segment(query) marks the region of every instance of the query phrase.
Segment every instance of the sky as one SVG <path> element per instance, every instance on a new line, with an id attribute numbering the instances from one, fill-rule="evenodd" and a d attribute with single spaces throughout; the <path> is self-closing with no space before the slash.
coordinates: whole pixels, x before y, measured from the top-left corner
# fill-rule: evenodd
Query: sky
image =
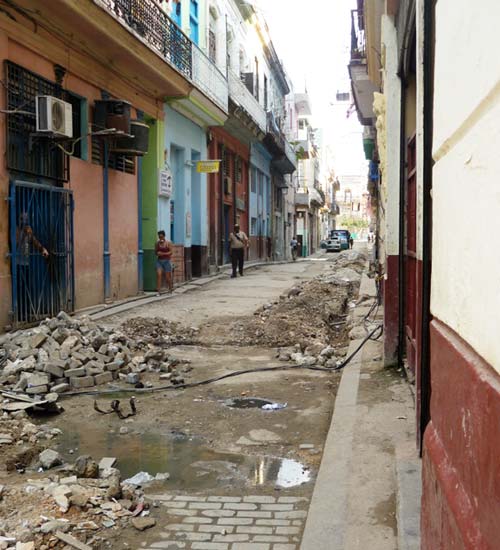
<path id="1" fill-rule="evenodd" d="M 332 156 L 332 162 L 337 175 L 355 175 L 366 176 L 367 166 L 362 147 L 362 128 L 357 119 L 355 110 L 348 119 L 345 115 L 349 105 L 345 103 L 337 104 L 336 99 L 336 91 L 346 92 L 351 90 L 347 68 L 350 54 L 350 10 L 355 8 L 356 0 L 252 0 L 253 4 L 264 16 L 267 21 L 276 51 L 292 81 L 295 91 L 302 92 L 306 85 L 311 99 L 313 114 L 312 127 L 323 129 L 324 145 Z"/>

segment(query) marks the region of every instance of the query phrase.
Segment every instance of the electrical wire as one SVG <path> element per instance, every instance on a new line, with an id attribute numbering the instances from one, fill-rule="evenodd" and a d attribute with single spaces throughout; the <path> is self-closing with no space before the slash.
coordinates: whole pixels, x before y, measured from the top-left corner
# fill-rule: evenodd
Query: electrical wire
<path id="1" fill-rule="evenodd" d="M 375 338 L 375 333 L 381 332 L 376 338 L 379 338 L 383 332 L 383 328 L 380 324 L 372 330 L 361 342 L 355 350 L 341 363 L 333 367 L 297 365 L 284 365 L 241 370 L 196 382 L 150 388 L 121 388 L 106 390 L 93 390 L 80 392 L 76 391 L 72 392 L 66 392 L 59 397 L 84 396 L 94 396 L 116 394 L 117 392 L 128 393 L 153 393 L 161 391 L 171 391 L 195 388 L 213 383 L 230 378 L 255 373 L 302 369 L 330 373 L 339 371 L 345 368 L 359 352 L 368 341 Z"/>

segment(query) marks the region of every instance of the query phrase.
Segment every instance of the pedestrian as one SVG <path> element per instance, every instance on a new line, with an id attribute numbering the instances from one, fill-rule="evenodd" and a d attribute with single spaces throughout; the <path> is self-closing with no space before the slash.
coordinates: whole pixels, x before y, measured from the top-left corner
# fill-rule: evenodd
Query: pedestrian
<path id="1" fill-rule="evenodd" d="M 244 258 L 246 248 L 249 246 L 249 241 L 247 235 L 239 229 L 240 227 L 237 223 L 234 227 L 234 231 L 229 236 L 229 243 L 231 255 L 232 269 L 232 273 L 231 278 L 237 278 L 237 271 L 239 271 L 240 276 L 243 276 Z"/>
<path id="2" fill-rule="evenodd" d="M 19 311 L 26 316 L 25 321 L 31 320 L 31 314 L 33 310 L 33 304 L 37 302 L 32 294 L 35 292 L 41 276 L 39 271 L 40 267 L 37 263 L 36 256 L 36 251 L 47 261 L 49 257 L 49 252 L 41 243 L 35 235 L 29 219 L 28 213 L 22 212 L 19 219 L 19 224 L 16 230 L 16 238 L 17 252 L 16 256 L 17 272 L 17 306 Z M 41 302 L 38 305 L 40 308 Z"/>
<path id="3" fill-rule="evenodd" d="M 349 244 L 351 250 L 353 248 L 354 240 L 354 239 L 351 235 L 349 238 Z"/>
<path id="4" fill-rule="evenodd" d="M 162 230 L 158 232 L 158 240 L 155 247 L 155 253 L 157 257 L 156 267 L 157 277 L 157 294 L 160 295 L 162 286 L 163 274 L 165 276 L 168 292 L 171 292 L 173 287 L 172 274 L 172 265 L 171 261 L 172 255 L 172 246 L 170 242 L 166 240 L 166 236 L 165 231 Z"/>
<path id="5" fill-rule="evenodd" d="M 293 261 L 296 261 L 297 257 L 298 249 L 298 242 L 295 236 L 294 236 L 291 241 L 290 244 L 292 257 Z"/>

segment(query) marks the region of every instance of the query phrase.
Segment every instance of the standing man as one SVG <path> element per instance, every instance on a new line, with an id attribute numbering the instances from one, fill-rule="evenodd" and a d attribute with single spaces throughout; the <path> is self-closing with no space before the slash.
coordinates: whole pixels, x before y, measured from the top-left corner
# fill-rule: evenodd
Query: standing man
<path id="1" fill-rule="evenodd" d="M 172 276 L 172 266 L 171 262 L 172 254 L 172 250 L 171 243 L 166 240 L 165 231 L 162 230 L 158 232 L 158 240 L 155 247 L 155 251 L 157 258 L 156 266 L 157 276 L 157 292 L 159 296 L 161 292 L 163 275 L 164 273 L 165 275 L 168 291 L 171 292 L 173 287 Z"/>
<path id="2" fill-rule="evenodd" d="M 295 236 L 294 236 L 291 241 L 290 244 L 292 257 L 293 261 L 296 261 L 297 257 L 298 247 L 298 242 Z"/>
<path id="3" fill-rule="evenodd" d="M 240 227 L 236 224 L 234 227 L 234 231 L 229 236 L 229 242 L 232 266 L 232 273 L 231 278 L 237 278 L 237 268 L 241 277 L 243 276 L 244 258 L 246 248 L 249 246 L 249 241 L 247 236 L 244 232 L 240 231 Z"/>

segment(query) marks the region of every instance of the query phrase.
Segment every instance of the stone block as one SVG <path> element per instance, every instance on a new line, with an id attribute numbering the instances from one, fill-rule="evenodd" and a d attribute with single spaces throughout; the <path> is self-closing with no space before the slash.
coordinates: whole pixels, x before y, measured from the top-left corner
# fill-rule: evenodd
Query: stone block
<path id="1" fill-rule="evenodd" d="M 53 392 L 59 394 L 69 390 L 70 386 L 68 383 L 61 383 L 52 387 L 51 390 Z"/>
<path id="2" fill-rule="evenodd" d="M 110 382 L 114 379 L 111 372 L 102 372 L 104 373 L 97 374 L 94 376 L 95 384 L 98 385 L 105 384 Z"/>
<path id="3" fill-rule="evenodd" d="M 93 376 L 80 376 L 76 377 L 71 377 L 70 380 L 70 384 L 72 388 L 76 389 L 80 389 L 94 386 L 95 385 Z"/>
<path id="4" fill-rule="evenodd" d="M 56 378 L 60 378 L 64 377 L 64 373 L 65 373 L 64 369 L 53 363 L 46 363 L 44 367 L 44 372 L 49 374 L 55 377 Z"/>
<path id="5" fill-rule="evenodd" d="M 69 369 L 65 371 L 65 377 L 68 378 L 82 377 L 86 375 L 86 369 L 82 367 L 81 367 L 73 369 Z"/>

